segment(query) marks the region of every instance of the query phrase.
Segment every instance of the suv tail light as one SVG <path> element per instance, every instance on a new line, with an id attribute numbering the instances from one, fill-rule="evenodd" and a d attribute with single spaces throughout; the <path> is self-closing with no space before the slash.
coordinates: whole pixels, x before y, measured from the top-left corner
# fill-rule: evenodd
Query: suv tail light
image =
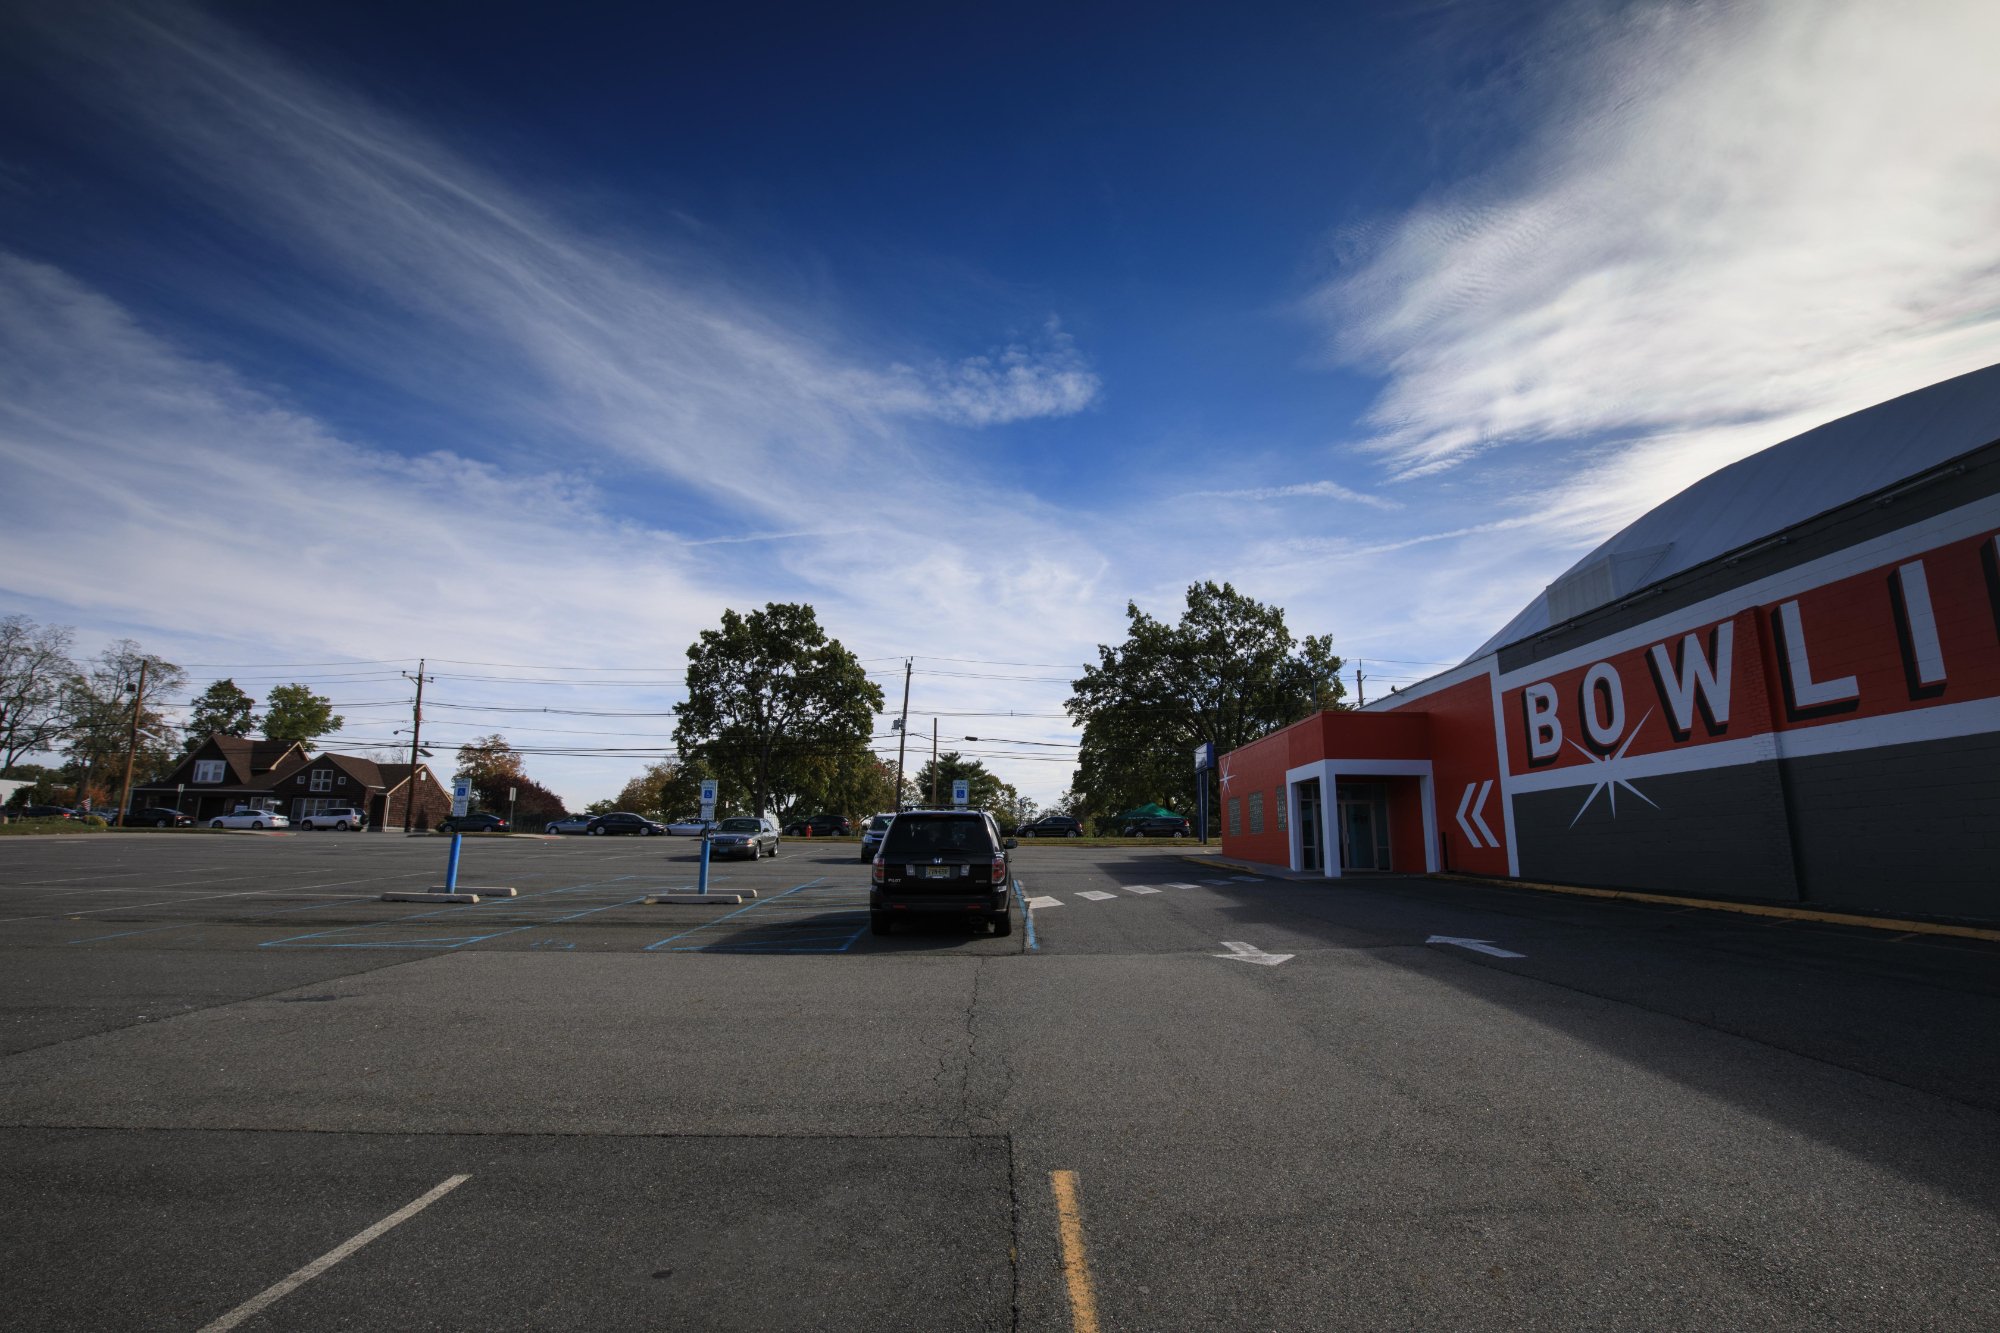
<path id="1" fill-rule="evenodd" d="M 1007 874 L 1008 864 L 1004 856 L 994 856 L 991 865 L 991 882 L 997 886 L 1004 886 L 1007 882 Z"/>
<path id="2" fill-rule="evenodd" d="M 871 877 L 873 883 L 880 884 L 885 882 L 886 867 L 884 858 L 879 854 L 871 863 Z"/>

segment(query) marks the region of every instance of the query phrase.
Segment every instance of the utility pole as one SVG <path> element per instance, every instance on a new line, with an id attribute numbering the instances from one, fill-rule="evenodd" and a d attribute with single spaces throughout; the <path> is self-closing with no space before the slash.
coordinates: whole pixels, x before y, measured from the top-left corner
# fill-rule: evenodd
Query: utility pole
<path id="1" fill-rule="evenodd" d="M 933 724 L 933 753 L 932 760 L 933 778 L 931 786 L 931 796 L 930 805 L 933 810 L 939 808 L 938 793 L 939 768 L 938 763 L 938 720 L 934 717 Z"/>
<path id="2" fill-rule="evenodd" d="M 910 683 L 913 659 L 906 658 L 906 674 L 901 717 L 897 724 L 899 739 L 896 792 L 895 797 L 897 808 L 899 812 L 903 809 L 903 789 Z"/>
<path id="3" fill-rule="evenodd" d="M 136 749 L 148 662 L 143 656 L 140 661 L 138 680 L 134 693 L 133 711 L 126 764 L 124 773 L 123 788 L 115 822 L 122 827 L 126 824 L 126 813 L 129 802 Z"/>
<path id="4" fill-rule="evenodd" d="M 419 671 L 413 676 L 407 672 L 400 673 L 407 679 L 414 679 L 416 687 L 413 715 L 410 770 L 407 781 L 405 831 L 410 831 L 415 827 L 416 804 L 418 792 L 420 733 L 422 717 L 421 708 L 424 684 L 428 678 L 425 673 L 426 659 L 420 658 Z M 387 823 L 388 811 L 385 804 L 383 824 Z"/>
<path id="5" fill-rule="evenodd" d="M 1363 673 L 1361 660 L 1357 659 L 1356 664 L 1356 686 L 1359 706 L 1365 706 L 1366 701 L 1365 694 L 1365 677 Z"/>

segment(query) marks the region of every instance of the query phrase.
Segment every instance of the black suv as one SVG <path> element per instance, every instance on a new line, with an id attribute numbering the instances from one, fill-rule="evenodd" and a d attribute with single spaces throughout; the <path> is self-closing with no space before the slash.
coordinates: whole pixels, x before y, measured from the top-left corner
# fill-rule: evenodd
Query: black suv
<path id="1" fill-rule="evenodd" d="M 657 836 L 666 834 L 665 826 L 632 812 L 610 812 L 596 817 L 585 828 L 586 834 L 595 835 L 635 834 L 641 836 Z"/>
<path id="2" fill-rule="evenodd" d="M 437 832 L 479 833 L 484 832 L 507 832 L 509 828 L 508 820 L 489 813 L 473 813 L 461 816 L 448 817 L 437 826 Z"/>
<path id="3" fill-rule="evenodd" d="M 1049 815 L 1019 828 L 1017 832 L 1020 837 L 1083 837 L 1083 829 L 1079 820 L 1066 815 Z"/>
<path id="4" fill-rule="evenodd" d="M 995 936 L 1012 934 L 1009 852 L 1016 840 L 1002 837 L 990 814 L 960 811 L 916 811 L 897 814 L 871 864 L 870 927 L 875 935 L 890 935 L 897 918 L 950 915 L 977 923 L 991 922 Z"/>
<path id="5" fill-rule="evenodd" d="M 784 836 L 807 837 L 850 836 L 853 831 L 851 823 L 846 817 L 833 814 L 818 814 L 790 823 L 783 829 Z"/>
<path id="6" fill-rule="evenodd" d="M 1192 837 L 1191 825 L 1185 817 L 1147 817 L 1128 821 L 1122 828 L 1122 836 L 1133 837 Z"/>

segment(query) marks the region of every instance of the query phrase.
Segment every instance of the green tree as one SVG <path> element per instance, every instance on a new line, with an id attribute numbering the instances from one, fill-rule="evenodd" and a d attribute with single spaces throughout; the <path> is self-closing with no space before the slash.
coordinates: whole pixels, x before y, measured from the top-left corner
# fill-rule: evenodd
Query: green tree
<path id="1" fill-rule="evenodd" d="M 225 678 L 214 682 L 192 701 L 192 714 L 182 729 L 185 737 L 184 750 L 192 750 L 214 733 L 245 737 L 258 728 L 260 720 L 255 713 L 255 699 L 235 685 L 232 679 Z"/>
<path id="2" fill-rule="evenodd" d="M 468 779 L 484 803 L 486 793 L 497 790 L 500 794 L 500 806 L 505 806 L 505 787 L 518 784 L 526 777 L 523 759 L 502 735 L 495 733 L 467 743 L 459 748 L 456 759 L 456 776 Z"/>
<path id="3" fill-rule="evenodd" d="M 624 785 L 611 808 L 666 819 L 677 818 L 698 809 L 700 776 L 687 766 L 669 761 L 661 761 L 650 765 L 639 775 Z"/>
<path id="4" fill-rule="evenodd" d="M 72 678 L 65 705 L 70 719 L 65 749 L 78 803 L 85 801 L 100 809 L 117 803 L 129 748 L 135 781 L 144 781 L 169 769 L 178 752 L 177 736 L 154 702 L 185 690 L 186 674 L 177 666 L 145 651 L 128 638 L 107 646 L 84 673 Z M 146 679 L 143 699 L 136 695 L 142 668 Z"/>
<path id="5" fill-rule="evenodd" d="M 267 697 L 263 729 L 265 737 L 272 740 L 296 741 L 310 749 L 320 737 L 339 731 L 345 720 L 332 712 L 330 699 L 312 692 L 306 685 L 294 683 L 273 688 Z"/>
<path id="6" fill-rule="evenodd" d="M 968 808 L 993 812 L 997 817 L 1010 810 L 1020 798 L 1016 790 L 993 774 L 978 760 L 967 758 L 955 751 L 945 751 L 934 761 L 928 761 L 918 770 L 914 781 L 921 803 L 946 809 L 952 805 L 952 789 L 954 780 L 965 779 L 968 783 Z"/>
<path id="7" fill-rule="evenodd" d="M 1158 621 L 1128 603 L 1128 636 L 1118 647 L 1099 645 L 1099 661 L 1074 682 L 1067 711 L 1084 730 L 1070 814 L 1103 819 L 1154 800 L 1185 814 L 1194 814 L 1196 785 L 1191 752 L 1200 741 L 1213 741 L 1218 755 L 1321 710 L 1343 707 L 1342 659 L 1332 652 L 1330 635 L 1294 639 L 1279 607 L 1259 603 L 1225 583 L 1201 582 L 1188 588 L 1186 609 L 1176 625 Z"/>
<path id="8" fill-rule="evenodd" d="M 810 605 L 772 603 L 745 616 L 725 609 L 719 630 L 705 630 L 688 650 L 687 701 L 677 705 L 676 743 L 684 762 L 718 778 L 731 805 L 743 800 L 756 815 L 797 806 L 805 796 L 825 791 L 840 767 L 864 752 L 884 695 L 851 652 L 824 634 Z"/>
<path id="9" fill-rule="evenodd" d="M 78 670 L 70 655 L 73 631 L 66 626 L 41 626 L 25 615 L 14 614 L 0 619 L 0 765 L 11 766 L 27 754 L 54 751 L 61 743 L 72 719 L 68 705 Z"/>

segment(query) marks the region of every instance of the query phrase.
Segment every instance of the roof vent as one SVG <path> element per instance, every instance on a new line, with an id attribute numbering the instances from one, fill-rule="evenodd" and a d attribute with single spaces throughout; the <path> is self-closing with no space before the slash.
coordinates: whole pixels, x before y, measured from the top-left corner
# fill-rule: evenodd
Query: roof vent
<path id="1" fill-rule="evenodd" d="M 1559 624 L 1626 596 L 1645 586 L 1654 571 L 1660 567 L 1673 544 L 1669 543 L 1608 555 L 1577 567 L 1547 587 L 1546 593 L 1550 625 Z"/>

